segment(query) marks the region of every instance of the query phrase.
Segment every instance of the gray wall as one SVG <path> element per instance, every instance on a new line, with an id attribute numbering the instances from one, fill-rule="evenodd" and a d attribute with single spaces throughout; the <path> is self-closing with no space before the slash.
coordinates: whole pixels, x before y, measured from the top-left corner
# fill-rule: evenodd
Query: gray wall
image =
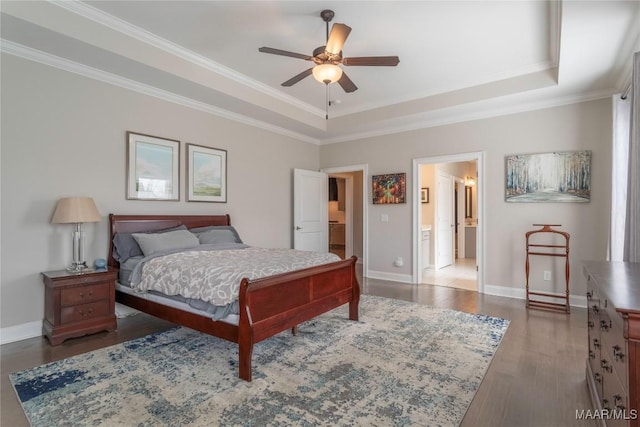
<path id="1" fill-rule="evenodd" d="M 107 214 L 111 213 L 128 214 L 216 214 L 229 213 L 241 236 L 248 244 L 269 247 L 290 247 L 292 212 L 292 168 L 319 170 L 319 150 L 317 146 L 301 142 L 66 72 L 4 54 L 2 58 L 1 237 L 2 257 L 0 323 L 2 328 L 40 320 L 43 316 L 43 287 L 39 272 L 64 268 L 71 263 L 71 225 L 50 223 L 57 199 L 67 196 L 92 196 L 103 218 L 100 223 L 86 225 L 88 261 L 107 256 L 108 238 Z M 125 201 L 125 134 L 127 130 L 181 140 L 181 202 Z M 226 149 L 228 153 L 228 203 L 186 203 L 184 188 L 184 142 Z"/>
<path id="2" fill-rule="evenodd" d="M 407 194 L 413 194 L 412 169 L 413 159 L 464 153 L 485 152 L 486 264 L 485 285 L 492 287 L 524 289 L 525 232 L 532 229 L 532 223 L 555 223 L 564 225 L 561 229 L 571 233 L 571 259 L 572 268 L 571 291 L 572 295 L 584 295 L 585 290 L 579 260 L 602 260 L 606 258 L 610 202 L 611 144 L 611 100 L 603 99 L 595 101 L 480 120 L 324 146 L 320 147 L 321 167 L 326 168 L 352 164 L 368 164 L 369 175 L 400 172 L 407 172 Z M 508 203 L 504 202 L 505 170 L 505 154 L 532 153 L 577 150 L 592 150 L 592 183 L 591 203 Z M 369 270 L 376 273 L 410 275 L 412 271 L 412 211 L 414 202 L 409 196 L 407 204 L 391 205 L 372 205 L 368 193 Z M 394 267 L 393 262 L 399 255 L 405 259 L 404 267 Z M 389 222 L 384 223 L 379 219 L 382 213 L 389 214 Z"/>
<path id="3" fill-rule="evenodd" d="M 71 226 L 49 224 L 57 199 L 67 196 L 92 196 L 104 218 L 100 223 L 86 225 L 89 260 L 107 256 L 107 213 L 230 214 L 246 243 L 265 247 L 291 246 L 291 168 L 316 169 L 367 163 L 369 175 L 407 171 L 407 192 L 412 195 L 412 159 L 481 151 L 486 155 L 486 285 L 522 290 L 524 279 L 524 234 L 533 223 L 546 222 L 560 223 L 571 234 L 572 294 L 585 294 L 578 261 L 584 259 L 605 259 L 609 212 L 611 112 L 609 99 L 318 147 L 247 126 L 8 55 L 2 55 L 1 237 L 0 326 L 4 328 L 43 319 L 43 286 L 38 272 L 63 268 L 71 262 Z M 185 141 L 228 150 L 228 204 L 185 203 L 183 166 L 181 202 L 125 201 L 125 134 L 128 130 L 181 140 L 183 156 Z M 593 150 L 592 201 L 586 204 L 508 204 L 504 202 L 504 158 L 506 154 L 582 150 Z M 369 270 L 402 275 L 412 274 L 412 199 L 401 205 L 371 205 L 369 193 L 364 195 L 368 200 Z M 406 262 L 402 268 L 392 266 L 398 255 Z M 380 222 L 380 213 L 389 214 L 389 223 Z"/>

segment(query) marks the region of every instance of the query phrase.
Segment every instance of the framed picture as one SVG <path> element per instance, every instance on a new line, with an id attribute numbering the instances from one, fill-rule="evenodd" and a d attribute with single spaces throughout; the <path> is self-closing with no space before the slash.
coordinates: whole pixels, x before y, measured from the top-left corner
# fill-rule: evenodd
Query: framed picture
<path id="1" fill-rule="evenodd" d="M 506 169 L 505 202 L 590 202 L 591 161 L 591 150 L 571 152 L 556 152 L 536 154 L 523 154 L 506 156 Z"/>
<path id="2" fill-rule="evenodd" d="M 423 187 L 425 188 L 421 188 L 421 202 L 424 203 L 429 203 L 429 188 L 427 187 Z"/>
<path id="3" fill-rule="evenodd" d="M 376 175 L 372 175 L 372 186 L 373 204 L 394 204 L 405 203 L 405 197 L 406 173 L 392 173 L 394 174 Z"/>
<path id="4" fill-rule="evenodd" d="M 179 190 L 180 141 L 163 138 L 131 132 L 127 132 L 127 157 L 126 198 L 137 200 L 155 200 L 176 201 L 180 199 Z"/>
<path id="5" fill-rule="evenodd" d="M 219 149 L 186 143 L 187 157 L 187 201 L 200 202 L 217 202 L 226 203 L 226 172 L 227 154 L 226 150 Z"/>

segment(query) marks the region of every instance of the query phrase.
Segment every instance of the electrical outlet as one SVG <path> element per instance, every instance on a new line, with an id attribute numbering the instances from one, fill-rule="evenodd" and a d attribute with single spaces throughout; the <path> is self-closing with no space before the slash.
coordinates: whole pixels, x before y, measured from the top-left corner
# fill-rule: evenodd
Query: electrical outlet
<path id="1" fill-rule="evenodd" d="M 543 280 L 546 281 L 550 281 L 551 279 L 551 272 L 547 270 L 545 270 L 543 274 Z"/>

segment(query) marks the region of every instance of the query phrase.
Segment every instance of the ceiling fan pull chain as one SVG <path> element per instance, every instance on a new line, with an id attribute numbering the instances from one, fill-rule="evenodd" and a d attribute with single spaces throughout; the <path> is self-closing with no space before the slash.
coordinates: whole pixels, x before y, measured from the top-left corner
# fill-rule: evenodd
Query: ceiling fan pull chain
<path id="1" fill-rule="evenodd" d="M 325 120 L 328 120 L 328 111 L 330 103 L 329 98 L 329 84 L 327 83 L 325 83 L 326 89 L 326 113 Z"/>

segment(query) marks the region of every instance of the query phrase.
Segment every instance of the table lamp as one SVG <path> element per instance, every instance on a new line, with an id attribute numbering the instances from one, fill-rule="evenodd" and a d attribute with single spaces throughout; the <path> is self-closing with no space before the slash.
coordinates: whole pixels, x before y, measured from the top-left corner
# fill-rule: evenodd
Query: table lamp
<path id="1" fill-rule="evenodd" d="M 76 223 L 76 228 L 72 235 L 73 237 L 73 261 L 71 266 L 66 269 L 70 272 L 81 272 L 88 269 L 85 258 L 84 233 L 82 230 L 82 224 L 86 222 L 99 222 L 101 218 L 99 213 L 92 198 L 88 197 L 70 197 L 59 199 L 51 223 Z"/>

